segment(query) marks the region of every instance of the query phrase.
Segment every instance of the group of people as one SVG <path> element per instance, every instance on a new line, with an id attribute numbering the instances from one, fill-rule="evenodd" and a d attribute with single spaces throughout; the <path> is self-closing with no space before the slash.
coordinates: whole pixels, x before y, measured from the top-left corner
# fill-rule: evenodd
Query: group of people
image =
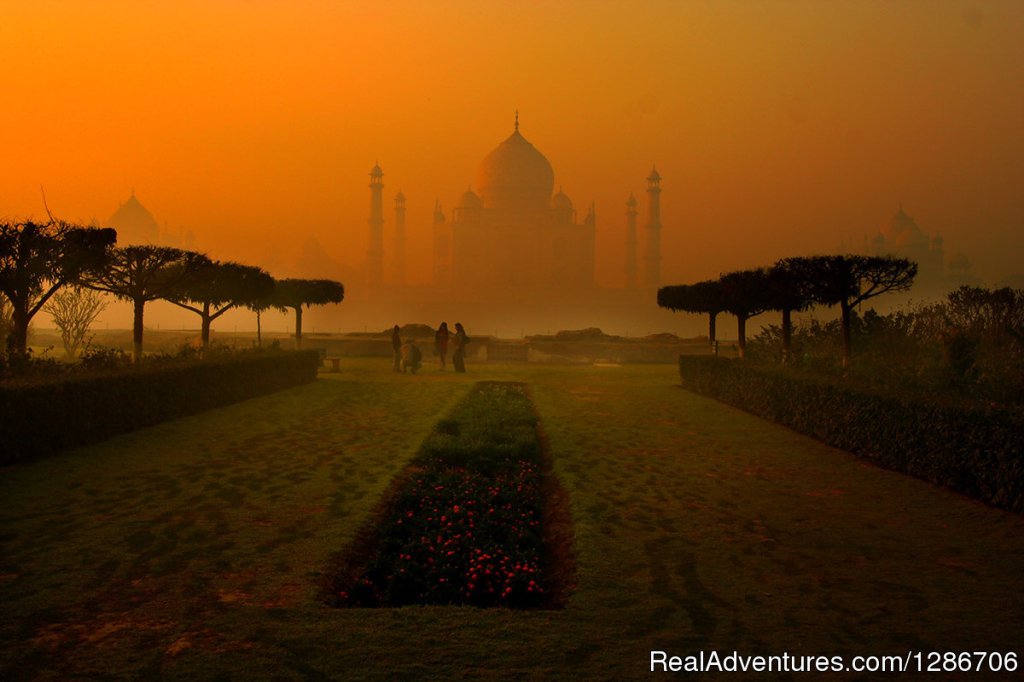
<path id="1" fill-rule="evenodd" d="M 439 358 L 439 371 L 446 371 L 449 342 L 452 347 L 452 364 L 456 372 L 465 372 L 465 350 L 469 339 L 461 323 L 456 323 L 454 335 L 450 332 L 446 322 L 442 322 L 435 333 L 434 340 L 434 354 Z M 395 324 L 392 334 L 393 357 L 394 371 L 405 373 L 407 369 L 414 375 L 422 364 L 422 352 L 417 345 L 414 339 L 408 339 L 403 344 L 399 326 Z"/>

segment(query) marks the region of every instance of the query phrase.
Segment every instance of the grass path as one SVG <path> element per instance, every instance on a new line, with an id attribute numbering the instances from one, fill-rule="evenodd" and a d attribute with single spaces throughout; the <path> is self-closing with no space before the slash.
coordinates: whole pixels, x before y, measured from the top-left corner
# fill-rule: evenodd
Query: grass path
<path id="1" fill-rule="evenodd" d="M 892 472 L 679 388 L 673 366 L 603 367 L 474 366 L 466 376 L 428 371 L 416 377 L 392 374 L 385 361 L 360 360 L 307 386 L 176 421 L 0 473 L 0 679 L 111 675 L 207 679 L 221 674 L 282 679 L 551 676 L 614 679 L 643 677 L 651 648 L 684 655 L 714 648 L 745 653 L 884 654 L 918 650 L 1024 650 L 1024 603 L 1019 598 L 1024 565 L 1024 520 Z M 439 417 L 482 378 L 530 382 L 559 476 L 570 495 L 576 528 L 578 588 L 567 609 L 526 613 L 458 607 L 330 610 L 316 603 L 318 580 L 329 555 L 344 546 Z"/>

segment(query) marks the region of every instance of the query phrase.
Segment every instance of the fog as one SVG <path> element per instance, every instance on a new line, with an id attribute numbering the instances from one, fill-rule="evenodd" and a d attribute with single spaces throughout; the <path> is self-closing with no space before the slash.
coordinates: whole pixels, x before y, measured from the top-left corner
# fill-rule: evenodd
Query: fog
<path id="1" fill-rule="evenodd" d="M 645 178 L 655 164 L 661 176 L 661 284 L 695 281 L 792 255 L 862 249 L 901 206 L 928 236 L 942 235 L 947 256 L 964 255 L 981 283 L 1022 285 L 1024 225 L 1024 6 L 1017 2 L 851 3 L 416 3 L 53 3 L 9 2 L 0 29 L 0 60 L 7 106 L 0 108 L 0 217 L 44 216 L 41 187 L 52 212 L 65 219 L 103 224 L 133 192 L 165 231 L 193 233 L 195 247 L 213 256 L 261 265 L 277 276 L 327 276 L 345 283 L 350 298 L 335 310 L 316 311 L 308 319 L 325 330 L 354 330 L 461 317 L 508 336 L 595 324 L 619 333 L 700 332 L 701 322 L 655 310 L 652 295 L 638 317 L 617 304 L 555 316 L 468 308 L 419 292 L 374 306 L 360 304 L 369 239 L 369 171 L 377 162 L 384 170 L 385 246 L 394 222 L 389 208 L 399 188 L 407 198 L 406 283 L 433 283 L 432 220 L 436 200 L 448 214 L 475 180 L 481 160 L 512 132 L 517 109 L 523 135 L 551 161 L 555 185 L 572 198 L 580 221 L 591 203 L 595 210 L 595 285 L 615 300 L 624 284 L 625 203 L 631 192 L 644 204 Z M 150 326 L 198 326 L 194 315 L 159 303 L 146 318 Z M 127 311 L 111 305 L 99 326 L 128 327 Z M 214 329 L 253 328 L 252 314 L 223 317 Z"/>

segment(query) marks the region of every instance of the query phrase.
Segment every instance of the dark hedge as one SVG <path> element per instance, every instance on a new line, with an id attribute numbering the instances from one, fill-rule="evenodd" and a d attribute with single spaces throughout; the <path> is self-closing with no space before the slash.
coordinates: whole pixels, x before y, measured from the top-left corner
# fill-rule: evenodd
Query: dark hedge
<path id="1" fill-rule="evenodd" d="M 785 370 L 752 366 L 741 361 L 703 357 L 681 356 L 678 363 L 683 387 L 776 422 L 887 467 L 947 487 L 1000 508 L 1024 514 L 1024 418 L 1020 413 L 1000 406 L 957 405 L 858 390 L 833 382 L 795 375 Z"/>
<path id="2" fill-rule="evenodd" d="M 102 440 L 114 435 L 315 380 L 319 359 L 314 351 L 256 353 L 182 364 L 157 365 L 103 374 L 72 376 L 44 383 L 0 386 L 0 466 L 25 460 L 47 453 Z"/>

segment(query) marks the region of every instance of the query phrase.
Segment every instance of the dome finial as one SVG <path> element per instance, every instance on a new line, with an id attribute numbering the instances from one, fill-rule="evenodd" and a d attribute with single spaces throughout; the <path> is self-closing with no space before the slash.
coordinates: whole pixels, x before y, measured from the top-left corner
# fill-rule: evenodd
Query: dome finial
<path id="1" fill-rule="evenodd" d="M 518 132 L 519 126 L 519 114 L 518 109 L 516 109 L 515 114 L 515 132 Z"/>

